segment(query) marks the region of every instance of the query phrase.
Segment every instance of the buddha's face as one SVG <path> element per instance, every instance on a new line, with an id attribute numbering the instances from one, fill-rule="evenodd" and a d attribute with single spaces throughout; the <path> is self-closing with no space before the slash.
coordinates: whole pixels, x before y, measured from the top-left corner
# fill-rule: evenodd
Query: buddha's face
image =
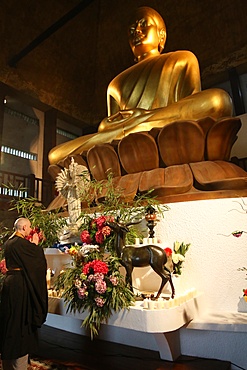
<path id="1" fill-rule="evenodd" d="M 161 35 L 156 22 L 152 14 L 148 14 L 144 12 L 137 12 L 135 20 L 131 24 L 128 29 L 129 41 L 130 46 L 134 55 L 137 60 L 145 59 L 145 57 L 151 55 L 160 53 L 159 47 L 161 40 Z"/>

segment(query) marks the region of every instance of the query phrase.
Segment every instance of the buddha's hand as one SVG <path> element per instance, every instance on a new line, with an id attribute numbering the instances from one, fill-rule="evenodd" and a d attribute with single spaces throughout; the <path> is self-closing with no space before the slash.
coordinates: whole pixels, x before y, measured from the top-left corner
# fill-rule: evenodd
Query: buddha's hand
<path id="1" fill-rule="evenodd" d="M 100 132 L 110 130 L 112 130 L 120 125 L 128 126 L 128 122 L 132 121 L 134 121 L 132 120 L 136 118 L 134 117 L 143 116 L 150 112 L 149 111 L 139 108 L 134 108 L 136 109 L 126 110 L 121 110 L 114 114 L 102 120 L 99 126 L 98 131 Z"/>

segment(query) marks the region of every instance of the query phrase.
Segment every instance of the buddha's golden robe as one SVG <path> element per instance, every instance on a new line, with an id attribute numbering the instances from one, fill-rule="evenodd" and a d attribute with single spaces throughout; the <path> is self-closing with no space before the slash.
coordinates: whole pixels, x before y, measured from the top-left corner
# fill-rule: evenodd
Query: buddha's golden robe
<path id="1" fill-rule="evenodd" d="M 108 88 L 108 115 L 112 115 L 119 110 L 125 110 L 139 108 L 150 110 L 166 107 L 188 96 L 200 91 L 201 87 L 200 82 L 200 76 L 198 64 L 196 57 L 190 51 L 177 51 L 146 59 L 131 67 L 124 71 L 111 82 Z"/>

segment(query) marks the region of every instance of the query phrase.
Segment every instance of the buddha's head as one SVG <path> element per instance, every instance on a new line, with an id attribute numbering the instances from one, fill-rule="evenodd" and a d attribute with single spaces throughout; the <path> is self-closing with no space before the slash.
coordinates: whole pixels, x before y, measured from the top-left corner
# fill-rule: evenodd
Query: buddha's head
<path id="1" fill-rule="evenodd" d="M 139 7 L 130 19 L 128 32 L 129 38 L 129 43 L 133 53 L 136 61 L 142 60 L 150 56 L 156 55 L 161 53 L 164 47 L 166 40 L 166 27 L 163 19 L 158 12 L 153 9 L 149 7 Z"/>

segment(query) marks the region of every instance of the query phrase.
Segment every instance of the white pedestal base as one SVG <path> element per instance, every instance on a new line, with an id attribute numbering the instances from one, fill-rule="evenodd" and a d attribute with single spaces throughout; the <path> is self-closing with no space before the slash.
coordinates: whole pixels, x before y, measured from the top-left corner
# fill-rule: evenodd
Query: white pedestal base
<path id="1" fill-rule="evenodd" d="M 179 330 L 175 330 L 177 331 L 162 333 L 157 333 L 153 334 L 157 344 L 161 360 L 162 359 L 170 361 L 175 361 L 181 354 L 180 343 L 180 339 Z"/>
<path id="2" fill-rule="evenodd" d="M 143 301 L 138 301 L 128 310 L 122 310 L 119 312 L 112 315 L 107 323 L 107 327 L 114 327 L 128 329 L 140 332 L 148 333 L 152 334 L 155 339 L 161 359 L 173 361 L 179 357 L 181 353 L 180 348 L 179 329 L 190 322 L 194 318 L 198 316 L 200 308 L 202 305 L 203 297 L 199 295 L 181 304 L 178 306 L 166 309 L 157 309 L 149 310 L 142 307 Z M 66 307 L 63 300 L 55 297 L 49 297 L 49 312 L 58 315 L 75 318 L 81 321 L 86 317 L 86 313 L 66 313 Z M 64 330 L 71 331 L 64 326 Z M 78 322 L 78 326 L 80 326 L 82 322 Z M 111 339 L 105 338 L 107 340 Z"/>

